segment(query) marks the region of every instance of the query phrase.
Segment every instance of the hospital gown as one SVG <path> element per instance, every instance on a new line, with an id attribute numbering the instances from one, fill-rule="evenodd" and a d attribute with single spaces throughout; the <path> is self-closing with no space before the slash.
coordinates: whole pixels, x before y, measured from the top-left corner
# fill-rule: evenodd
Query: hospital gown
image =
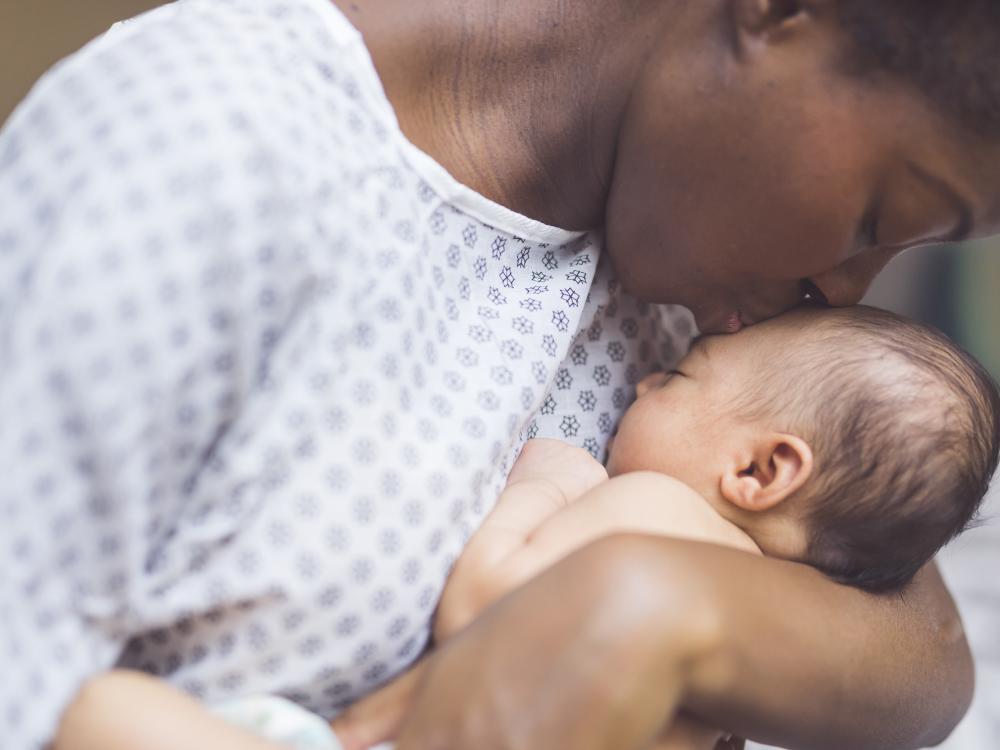
<path id="1" fill-rule="evenodd" d="M 597 236 L 553 229 L 511 212 L 464 188 L 403 137 L 359 34 L 328 0 L 181 0 L 123 25 L 47 73 L 0 133 L 0 648 L 0 734 L 9 749 L 39 748 L 52 736 L 62 711 L 87 677 L 116 666 L 147 671 L 211 703 L 249 695 L 278 694 L 326 717 L 411 664 L 427 643 L 430 618 L 452 562 L 495 500 L 523 440 L 536 435 L 565 438 L 603 457 L 606 442 L 644 373 L 675 360 L 693 331 L 688 316 L 638 303 L 619 290 Z"/>

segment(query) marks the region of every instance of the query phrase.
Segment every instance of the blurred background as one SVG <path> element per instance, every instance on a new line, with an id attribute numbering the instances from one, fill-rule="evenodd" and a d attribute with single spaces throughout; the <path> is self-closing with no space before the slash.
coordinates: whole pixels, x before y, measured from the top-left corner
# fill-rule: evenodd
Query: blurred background
<path id="1" fill-rule="evenodd" d="M 866 302 L 934 324 L 977 356 L 995 375 L 1000 378 L 1000 338 L 996 334 L 1000 321 L 1000 240 L 914 251 L 895 260 L 874 286 Z M 960 606 L 977 658 L 978 689 L 972 711 L 950 740 L 943 746 L 947 750 L 983 750 L 1000 747 L 1000 520 L 1000 491 L 994 491 L 984 510 L 984 524 L 964 536 L 943 553 L 941 565 Z M 0 123 L 4 120 L 45 69 L 115 23 L 162 3 L 153 0 L 1 0 L 0 5 Z"/>
<path id="2" fill-rule="evenodd" d="M 1000 238 L 961 245 L 919 249 L 898 257 L 875 282 L 865 301 L 937 326 L 979 359 L 1000 380 Z M 985 750 L 1000 747 L 1000 477 L 984 503 L 981 525 L 965 534 L 946 548 L 938 560 L 958 604 L 976 657 L 977 688 L 972 709 L 950 739 L 939 747 L 949 750 Z M 751 745 L 751 750 L 761 750 L 761 746 Z"/>

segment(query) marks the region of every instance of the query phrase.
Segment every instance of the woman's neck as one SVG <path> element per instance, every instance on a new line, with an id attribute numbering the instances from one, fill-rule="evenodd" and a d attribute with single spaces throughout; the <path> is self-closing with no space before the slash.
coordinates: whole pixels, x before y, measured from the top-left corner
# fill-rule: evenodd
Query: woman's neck
<path id="1" fill-rule="evenodd" d="M 553 225 L 571 229 L 590 229 L 602 224 L 620 125 L 634 85 L 653 46 L 661 41 L 668 3 L 657 0 L 592 0 L 567 3 L 557 0 L 333 0 L 363 34 L 405 135 L 466 185 L 513 210 Z"/>

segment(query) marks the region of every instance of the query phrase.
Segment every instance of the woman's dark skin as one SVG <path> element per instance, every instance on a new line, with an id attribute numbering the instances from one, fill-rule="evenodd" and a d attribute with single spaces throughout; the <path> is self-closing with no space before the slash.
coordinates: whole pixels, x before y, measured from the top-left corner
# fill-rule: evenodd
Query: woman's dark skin
<path id="1" fill-rule="evenodd" d="M 405 133 L 465 183 L 506 206 L 548 223 L 578 229 L 605 227 L 609 250 L 626 288 L 645 300 L 685 304 L 694 309 L 703 330 L 723 331 L 726 314 L 738 309 L 748 323 L 774 315 L 801 300 L 804 280 L 812 281 L 833 305 L 855 303 L 890 258 L 909 247 L 994 232 L 1000 219 L 1000 192 L 994 183 L 1000 148 L 969 135 L 905 84 L 891 79 L 856 80 L 839 72 L 837 62 L 851 51 L 831 15 L 835 0 L 799 4 L 761 0 L 656 0 L 561 2 L 554 0 L 427 0 L 341 0 L 339 4 L 363 32 Z"/>
<path id="2" fill-rule="evenodd" d="M 912 247 L 1000 230 L 999 147 L 967 133 L 906 84 L 883 76 L 864 81 L 842 74 L 836 62 L 851 51 L 834 18 L 835 1 L 691 0 L 336 0 L 364 35 L 405 133 L 462 182 L 512 209 L 563 228 L 604 228 L 609 254 L 626 289 L 644 300 L 687 304 L 705 331 L 733 330 L 787 310 L 809 293 L 837 305 L 854 304 L 893 255 Z M 878 598 L 833 584 L 806 567 L 670 540 L 625 537 L 606 540 L 573 556 L 507 598 L 430 661 L 400 748 L 644 748 L 678 705 L 727 730 L 797 748 L 908 748 L 940 743 L 963 714 L 973 692 L 971 660 L 954 605 L 934 567 L 927 568 L 901 598 Z"/>

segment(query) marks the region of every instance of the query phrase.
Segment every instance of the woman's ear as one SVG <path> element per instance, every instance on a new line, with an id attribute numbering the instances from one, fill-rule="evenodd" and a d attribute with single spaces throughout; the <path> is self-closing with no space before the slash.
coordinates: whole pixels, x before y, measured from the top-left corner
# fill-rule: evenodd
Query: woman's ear
<path id="1" fill-rule="evenodd" d="M 774 508 L 800 489 L 811 476 L 814 466 L 814 457 L 811 449 L 805 441 L 793 435 L 774 433 L 760 437 L 752 448 L 725 472 L 720 481 L 720 492 L 727 501 L 746 511 L 761 512 Z"/>

